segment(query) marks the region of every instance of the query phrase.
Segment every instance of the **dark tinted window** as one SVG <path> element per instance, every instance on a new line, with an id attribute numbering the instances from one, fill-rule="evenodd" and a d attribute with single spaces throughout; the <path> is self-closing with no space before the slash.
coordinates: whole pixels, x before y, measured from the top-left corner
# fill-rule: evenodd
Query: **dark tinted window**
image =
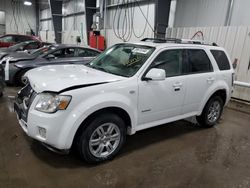
<path id="1" fill-rule="evenodd" d="M 34 43 L 31 43 L 25 46 L 25 50 L 34 49 L 40 48 L 39 47 L 40 44 L 36 42 L 32 42 Z"/>
<path id="2" fill-rule="evenodd" d="M 63 49 L 57 50 L 52 53 L 55 57 L 59 58 L 63 58 L 74 57 L 75 53 L 75 48 L 67 48 Z"/>
<path id="3" fill-rule="evenodd" d="M 211 72 L 213 70 L 212 67 L 211 63 L 205 51 L 204 50 L 196 49 L 191 49 L 187 50 L 189 69 L 189 73 L 194 73 Z"/>
<path id="4" fill-rule="evenodd" d="M 20 43 L 20 42 L 24 42 L 30 40 L 28 37 L 24 36 L 15 36 L 15 42 Z"/>
<path id="5" fill-rule="evenodd" d="M 81 57 L 93 57 L 98 55 L 99 53 L 93 50 L 79 48 L 78 51 L 78 56 Z"/>
<path id="6" fill-rule="evenodd" d="M 164 69 L 166 72 L 166 76 L 168 77 L 181 75 L 183 71 L 182 64 L 182 54 L 183 50 L 179 49 L 181 50 L 177 49 L 179 50 L 168 50 L 160 53 L 156 58 L 153 63 L 153 67 L 155 68 Z"/>
<path id="7" fill-rule="evenodd" d="M 228 59 L 225 53 L 225 52 L 218 50 L 211 50 L 211 52 L 215 59 L 220 70 L 229 70 L 230 68 L 229 60 Z"/>

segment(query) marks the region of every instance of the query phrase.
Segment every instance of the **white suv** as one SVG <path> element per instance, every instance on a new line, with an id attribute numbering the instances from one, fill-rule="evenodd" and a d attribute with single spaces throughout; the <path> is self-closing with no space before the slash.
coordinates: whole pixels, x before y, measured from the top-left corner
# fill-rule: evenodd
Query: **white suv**
<path id="1" fill-rule="evenodd" d="M 141 130 L 196 115 L 199 125 L 206 127 L 211 127 L 216 124 L 220 117 L 224 106 L 229 100 L 231 95 L 234 72 L 227 54 L 223 48 L 212 45 L 196 44 L 196 42 L 182 42 L 178 40 L 169 40 L 146 39 L 138 43 L 123 43 L 112 46 L 90 63 L 86 65 L 59 65 L 37 68 L 26 73 L 28 84 L 18 92 L 14 106 L 20 124 L 27 135 L 41 142 L 51 149 L 59 151 L 68 151 L 74 144 L 79 152 L 81 157 L 88 162 L 99 162 L 113 158 L 123 146 L 127 134 L 131 135 Z"/>

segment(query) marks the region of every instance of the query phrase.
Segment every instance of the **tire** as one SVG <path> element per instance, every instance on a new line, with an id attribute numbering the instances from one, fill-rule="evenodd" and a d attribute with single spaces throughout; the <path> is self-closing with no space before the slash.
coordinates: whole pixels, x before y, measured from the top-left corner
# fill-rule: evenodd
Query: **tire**
<path id="1" fill-rule="evenodd" d="M 112 113 L 100 113 L 94 117 L 88 124 L 84 125 L 86 128 L 81 130 L 81 131 L 78 135 L 76 143 L 76 148 L 81 158 L 85 161 L 89 163 L 98 163 L 104 161 L 113 159 L 117 154 L 120 150 L 125 142 L 126 138 L 126 129 L 124 121 L 117 115 Z M 113 129 L 110 128 L 113 127 Z"/>
<path id="2" fill-rule="evenodd" d="M 18 86 L 24 86 L 24 83 L 22 82 L 22 78 L 24 75 L 28 70 L 22 70 L 18 72 L 15 77 L 15 83 L 14 84 Z"/>
<path id="3" fill-rule="evenodd" d="M 198 121 L 199 125 L 203 127 L 208 128 L 212 127 L 217 124 L 221 116 L 223 110 L 223 106 L 224 104 L 222 98 L 219 96 L 215 96 L 211 98 L 210 98 L 206 105 L 205 106 L 203 110 L 201 115 L 200 116 L 196 116 L 196 120 Z"/>
<path id="4" fill-rule="evenodd" d="M 0 92 L 0 98 L 3 97 L 3 92 Z"/>

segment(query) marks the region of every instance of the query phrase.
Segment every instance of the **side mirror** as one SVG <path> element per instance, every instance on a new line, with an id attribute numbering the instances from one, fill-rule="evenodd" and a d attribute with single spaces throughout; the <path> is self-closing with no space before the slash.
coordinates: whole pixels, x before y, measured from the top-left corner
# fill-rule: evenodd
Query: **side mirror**
<path id="1" fill-rule="evenodd" d="M 149 80 L 156 81 L 161 81 L 165 80 L 166 76 L 166 74 L 165 70 L 161 69 L 153 68 L 149 70 L 149 71 L 143 79 L 143 80 L 147 81 Z"/>
<path id="2" fill-rule="evenodd" d="M 55 59 L 56 57 L 52 54 L 48 54 L 50 55 L 47 55 L 46 59 L 50 60 L 51 59 Z"/>

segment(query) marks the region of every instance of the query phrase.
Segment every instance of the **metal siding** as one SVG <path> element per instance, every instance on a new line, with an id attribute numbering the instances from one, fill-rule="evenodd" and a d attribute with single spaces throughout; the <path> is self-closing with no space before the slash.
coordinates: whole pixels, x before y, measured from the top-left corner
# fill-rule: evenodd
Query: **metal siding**
<path id="1" fill-rule="evenodd" d="M 219 0 L 221 1 L 215 0 L 178 0 L 177 2 L 174 27 L 185 27 L 206 26 L 215 26 L 224 25 L 226 17 L 226 15 L 228 7 L 228 0 Z"/>

